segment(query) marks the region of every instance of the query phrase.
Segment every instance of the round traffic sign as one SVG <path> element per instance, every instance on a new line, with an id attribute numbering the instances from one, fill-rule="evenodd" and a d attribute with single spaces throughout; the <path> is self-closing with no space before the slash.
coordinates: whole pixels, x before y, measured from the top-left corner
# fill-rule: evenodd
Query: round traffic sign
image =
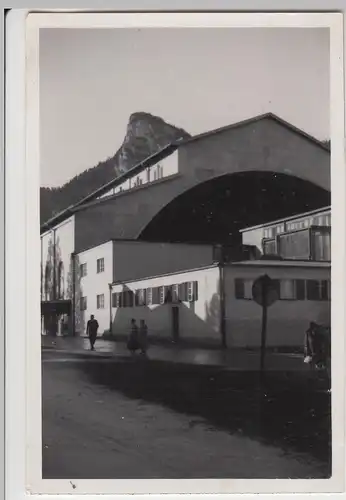
<path id="1" fill-rule="evenodd" d="M 278 287 L 275 281 L 271 279 L 268 275 L 263 275 L 256 279 L 253 284 L 252 289 L 252 295 L 255 302 L 259 305 L 269 307 L 277 301 L 279 297 L 279 292 Z"/>

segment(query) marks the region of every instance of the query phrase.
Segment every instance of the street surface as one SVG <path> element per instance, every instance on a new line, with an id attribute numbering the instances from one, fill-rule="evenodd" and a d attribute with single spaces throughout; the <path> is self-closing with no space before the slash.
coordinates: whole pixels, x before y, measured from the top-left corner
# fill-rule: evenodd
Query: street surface
<path id="1" fill-rule="evenodd" d="M 305 392 L 297 393 L 299 384 L 294 386 L 293 392 L 285 392 L 281 383 L 267 391 L 261 400 L 257 389 L 254 375 L 231 373 L 214 367 L 197 367 L 164 362 L 102 357 L 99 353 L 82 355 L 44 350 L 42 355 L 43 407 L 43 477 L 76 479 L 87 478 L 104 479 L 133 478 L 322 478 L 330 475 L 329 445 L 330 435 L 330 396 L 324 392 L 314 394 Z"/>

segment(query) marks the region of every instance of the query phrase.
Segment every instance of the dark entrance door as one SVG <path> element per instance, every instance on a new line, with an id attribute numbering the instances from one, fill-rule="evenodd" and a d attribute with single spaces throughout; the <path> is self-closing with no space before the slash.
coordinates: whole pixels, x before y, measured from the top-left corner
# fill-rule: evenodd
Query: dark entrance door
<path id="1" fill-rule="evenodd" d="M 175 306 L 173 306 L 172 309 L 172 336 L 173 340 L 175 343 L 178 342 L 179 338 L 179 307 Z"/>

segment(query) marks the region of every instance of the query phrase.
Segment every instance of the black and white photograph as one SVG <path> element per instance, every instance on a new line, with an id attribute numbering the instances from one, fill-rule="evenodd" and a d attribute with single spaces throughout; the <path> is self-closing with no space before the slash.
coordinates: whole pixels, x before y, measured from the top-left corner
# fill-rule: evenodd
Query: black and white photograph
<path id="1" fill-rule="evenodd" d="M 333 477 L 332 442 L 332 329 L 331 228 L 332 223 L 331 38 L 329 26 L 188 26 L 74 26 L 70 23 L 39 28 L 38 50 L 39 158 L 40 183 L 39 204 L 40 300 L 40 335 L 41 369 L 41 479 L 69 481 L 73 493 L 80 480 L 329 480 Z"/>

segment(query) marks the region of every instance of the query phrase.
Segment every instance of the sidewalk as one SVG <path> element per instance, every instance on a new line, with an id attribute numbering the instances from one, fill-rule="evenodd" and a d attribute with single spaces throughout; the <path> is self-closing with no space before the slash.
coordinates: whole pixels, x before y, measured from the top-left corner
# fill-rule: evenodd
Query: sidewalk
<path id="1" fill-rule="evenodd" d="M 259 352 L 236 349 L 220 350 L 200 348 L 192 348 L 180 347 L 175 345 L 169 346 L 164 346 L 154 345 L 149 348 L 148 355 L 149 360 L 161 361 L 174 363 L 207 366 L 215 366 L 222 367 L 228 370 L 245 371 L 259 371 Z M 130 357 L 129 353 L 124 342 L 120 342 L 108 341 L 101 338 L 97 339 L 95 346 L 96 351 L 92 353 L 89 350 L 89 342 L 87 338 L 83 337 L 73 338 L 67 337 L 58 337 L 54 338 L 41 336 L 43 350 L 47 350 L 64 351 L 73 354 L 85 354 L 89 351 L 91 356 L 122 357 Z M 279 353 L 268 352 L 266 358 L 266 371 L 299 372 L 309 372 L 309 367 L 303 363 L 302 356 L 297 354 Z"/>

